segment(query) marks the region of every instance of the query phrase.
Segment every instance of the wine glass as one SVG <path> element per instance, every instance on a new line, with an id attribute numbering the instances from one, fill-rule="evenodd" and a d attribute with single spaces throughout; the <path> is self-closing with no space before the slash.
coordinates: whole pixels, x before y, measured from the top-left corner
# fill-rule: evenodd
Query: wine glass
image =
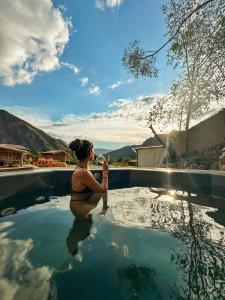
<path id="1" fill-rule="evenodd" d="M 101 155 L 97 155 L 96 158 L 96 162 L 100 164 L 103 164 L 105 160 L 105 157 L 104 156 L 100 154 Z"/>

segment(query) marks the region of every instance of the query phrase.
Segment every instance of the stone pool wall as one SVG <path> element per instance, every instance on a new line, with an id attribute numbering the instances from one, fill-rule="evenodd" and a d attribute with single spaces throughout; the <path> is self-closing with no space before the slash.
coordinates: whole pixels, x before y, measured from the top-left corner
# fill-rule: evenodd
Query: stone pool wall
<path id="1" fill-rule="evenodd" d="M 111 189 L 132 187 L 136 186 L 143 187 L 160 187 L 181 190 L 198 193 L 205 193 L 225 197 L 225 172 L 213 171 L 202 171 L 180 170 L 156 169 L 126 168 L 116 169 L 110 169 L 109 180 L 109 188 Z M 53 194 L 62 195 L 67 193 L 69 194 L 71 190 L 71 178 L 73 170 L 71 169 L 53 169 L 45 169 L 0 173 L 0 200 L 5 199 L 9 197 L 37 192 L 40 191 L 48 191 Z M 92 170 L 93 174 L 101 181 L 101 170 L 99 169 Z"/>

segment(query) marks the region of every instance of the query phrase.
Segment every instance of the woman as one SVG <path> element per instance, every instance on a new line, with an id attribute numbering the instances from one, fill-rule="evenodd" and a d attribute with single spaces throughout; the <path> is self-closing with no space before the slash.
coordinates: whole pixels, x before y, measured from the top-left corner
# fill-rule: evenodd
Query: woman
<path id="1" fill-rule="evenodd" d="M 89 193 L 83 194 L 82 201 L 80 198 L 80 194 L 76 193 L 72 193 L 70 203 L 70 209 L 75 218 L 72 228 L 71 228 L 66 241 L 69 252 L 74 256 L 77 255 L 79 242 L 84 240 L 90 235 L 91 229 L 93 223 L 92 212 L 98 205 L 99 202 L 102 198 L 103 204 L 101 210 L 100 215 L 105 215 L 107 211 L 108 207 L 107 202 L 107 193 L 101 194 L 93 193 Z"/>
<path id="2" fill-rule="evenodd" d="M 94 161 L 94 148 L 92 143 L 87 140 L 76 139 L 69 144 L 71 150 L 74 157 L 78 158 L 78 163 L 73 173 L 72 178 L 72 189 L 74 192 L 81 193 L 93 192 L 96 193 L 103 193 L 107 192 L 108 188 L 108 173 L 109 165 L 106 159 L 103 164 L 103 169 L 102 184 L 98 183 L 90 171 L 89 172 L 88 165 L 89 161 Z"/>

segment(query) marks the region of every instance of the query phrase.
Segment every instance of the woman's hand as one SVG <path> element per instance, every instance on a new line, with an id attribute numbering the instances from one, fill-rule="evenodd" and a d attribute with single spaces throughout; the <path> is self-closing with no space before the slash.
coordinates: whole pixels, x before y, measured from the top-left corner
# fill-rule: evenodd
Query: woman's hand
<path id="1" fill-rule="evenodd" d="M 107 160 L 105 159 L 103 163 L 103 172 L 108 172 L 109 168 L 109 165 Z"/>

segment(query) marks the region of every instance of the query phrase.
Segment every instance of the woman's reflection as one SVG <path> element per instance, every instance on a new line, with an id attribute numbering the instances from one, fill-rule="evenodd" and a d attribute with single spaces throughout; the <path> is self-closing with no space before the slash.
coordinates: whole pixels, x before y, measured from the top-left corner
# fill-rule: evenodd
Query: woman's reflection
<path id="1" fill-rule="evenodd" d="M 102 198 L 103 204 L 100 214 L 105 215 L 108 209 L 107 202 L 107 193 L 103 194 L 95 193 L 72 193 L 70 203 L 70 209 L 75 218 L 73 225 L 68 235 L 67 240 L 67 246 L 70 253 L 74 256 L 78 253 L 78 246 L 79 242 L 83 240 L 89 236 L 91 228 L 93 223 L 91 211 L 96 208 Z"/>

